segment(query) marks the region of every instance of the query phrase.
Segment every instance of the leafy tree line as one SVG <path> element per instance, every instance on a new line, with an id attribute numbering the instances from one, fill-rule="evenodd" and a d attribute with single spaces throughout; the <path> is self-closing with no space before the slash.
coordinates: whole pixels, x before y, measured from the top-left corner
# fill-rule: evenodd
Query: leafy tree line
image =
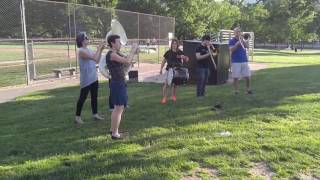
<path id="1" fill-rule="evenodd" d="M 236 26 L 240 26 L 245 31 L 251 31 L 255 32 L 256 40 L 261 42 L 284 43 L 297 43 L 303 41 L 314 41 L 319 39 L 320 31 L 320 4 L 319 0 L 56 0 L 54 1 L 82 4 L 108 8 L 125 10 L 143 13 L 175 17 L 175 35 L 180 39 L 188 39 L 199 38 L 205 33 L 211 33 L 215 34 L 221 29 L 231 29 Z M 53 34 L 58 35 L 68 31 L 73 26 L 69 26 L 63 21 L 67 21 L 69 11 L 63 8 L 55 7 L 60 16 L 55 16 L 51 13 L 44 11 L 46 7 L 38 4 L 40 10 L 31 11 L 26 14 L 27 18 L 34 25 L 27 27 L 34 35 Z M 117 15 L 117 13 L 109 9 L 102 13 L 102 10 L 96 11 L 80 11 L 78 16 L 84 19 L 78 24 L 81 26 L 88 26 L 87 29 L 94 29 L 94 32 L 104 34 L 107 28 L 105 20 L 98 18 L 104 14 L 110 14 Z M 121 18 L 127 19 L 128 26 L 134 27 L 137 26 L 136 17 L 128 15 Z M 145 32 L 145 37 L 159 34 L 164 37 L 166 32 Z M 129 36 L 135 37 L 138 33 L 136 29 L 131 28 L 129 31 Z M 12 34 L 12 31 L 3 29 L 1 34 Z M 156 19 L 150 19 L 149 23 L 156 27 Z M 165 26 L 166 22 L 161 22 L 161 27 Z M 28 3 L 32 3 L 32 0 L 24 0 Z M 83 16 L 92 16 L 95 18 L 87 18 Z M 40 20 L 46 22 L 47 24 L 40 23 Z M 98 23 L 100 27 L 93 27 Z M 4 6 L 3 11 L 6 11 Z M 118 14 L 119 18 L 122 15 Z M 149 22 L 146 21 L 144 25 Z"/>
<path id="2" fill-rule="evenodd" d="M 73 2 L 87 4 L 95 5 L 145 13 L 155 14 L 175 17 L 175 28 L 177 37 L 183 39 L 190 39 L 199 37 L 205 33 L 215 33 L 222 29 L 231 29 L 235 26 L 241 26 L 244 31 L 251 31 L 255 32 L 257 40 L 276 43 L 281 42 L 292 43 L 296 43 L 300 41 L 314 41 L 319 39 L 320 31 L 320 4 L 319 0 L 195 0 L 113 0 L 73 0 Z"/>

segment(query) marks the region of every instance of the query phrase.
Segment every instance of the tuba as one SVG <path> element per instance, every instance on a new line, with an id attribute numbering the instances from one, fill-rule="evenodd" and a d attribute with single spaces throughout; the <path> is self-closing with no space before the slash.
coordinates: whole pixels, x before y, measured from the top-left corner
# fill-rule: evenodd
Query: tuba
<path id="1" fill-rule="evenodd" d="M 107 41 L 108 37 L 113 34 L 114 35 L 119 35 L 120 37 L 120 41 L 122 45 L 126 45 L 128 41 L 128 39 L 125 31 L 123 27 L 120 23 L 120 22 L 115 19 L 112 19 L 111 24 L 111 30 L 107 33 L 105 38 L 107 43 Z M 128 74 L 132 67 L 133 63 L 132 62 L 128 64 L 123 64 L 125 73 L 126 75 L 127 80 L 128 78 Z M 101 66 L 103 70 L 100 69 L 100 73 L 101 71 L 103 75 L 104 70 L 106 70 L 106 63 L 105 56 L 100 60 Z M 137 51 L 135 52 L 130 52 L 133 53 L 137 53 Z M 100 63 L 99 66 L 100 68 Z"/>
<path id="2" fill-rule="evenodd" d="M 114 19 L 112 19 L 111 24 L 111 29 L 106 35 L 106 40 L 107 42 L 107 38 L 112 34 L 119 35 L 120 37 L 120 41 L 122 45 L 126 45 L 128 40 L 124 29 L 118 20 Z"/>
<path id="3" fill-rule="evenodd" d="M 106 34 L 105 41 L 107 44 L 107 40 L 110 35 L 115 34 L 120 36 L 120 41 L 122 45 L 125 45 L 127 42 L 127 37 L 125 32 L 122 26 L 116 19 L 112 19 L 111 22 L 111 26 L 110 24 L 111 30 Z M 111 78 L 110 74 L 106 66 L 106 55 L 102 55 L 99 64 L 99 70 L 102 75 L 106 78 L 108 79 Z M 105 45 L 108 46 L 108 44 Z"/>

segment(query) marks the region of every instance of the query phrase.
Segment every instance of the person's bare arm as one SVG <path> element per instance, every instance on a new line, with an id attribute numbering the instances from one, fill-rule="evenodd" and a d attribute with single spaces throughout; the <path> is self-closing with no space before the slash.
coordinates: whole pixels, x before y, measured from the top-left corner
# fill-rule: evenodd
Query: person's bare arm
<path id="1" fill-rule="evenodd" d="M 137 53 L 138 48 L 135 46 L 133 46 L 130 53 L 128 57 L 124 57 L 120 56 L 116 53 L 111 53 L 111 61 L 115 61 L 123 64 L 130 63 L 131 63 L 135 54 L 136 53 Z"/>
<path id="2" fill-rule="evenodd" d="M 241 45 L 240 41 L 239 40 L 235 45 L 229 47 L 229 49 L 231 54 L 238 49 Z"/>
<path id="3" fill-rule="evenodd" d="M 102 43 L 98 45 L 97 50 L 93 56 L 91 54 L 90 55 L 88 51 L 82 50 L 79 51 L 79 55 L 82 59 L 87 60 L 93 60 L 97 63 L 99 63 L 101 56 L 101 54 L 102 52 L 105 47 L 104 43 Z"/>
<path id="4" fill-rule="evenodd" d="M 160 73 L 161 75 L 162 73 L 162 71 L 164 66 L 167 61 L 165 58 L 164 58 L 161 64 Z"/>
<path id="5" fill-rule="evenodd" d="M 200 53 L 196 53 L 196 59 L 199 60 L 205 59 L 209 57 L 211 55 L 209 53 L 202 55 Z"/>

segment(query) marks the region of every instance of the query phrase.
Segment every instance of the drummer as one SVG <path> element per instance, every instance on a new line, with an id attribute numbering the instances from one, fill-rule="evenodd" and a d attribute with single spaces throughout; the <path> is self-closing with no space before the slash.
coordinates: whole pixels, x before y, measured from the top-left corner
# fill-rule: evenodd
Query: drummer
<path id="1" fill-rule="evenodd" d="M 165 75 L 165 79 L 163 87 L 163 96 L 161 100 L 161 104 L 165 104 L 167 101 L 168 87 L 170 87 L 172 91 L 172 95 L 171 99 L 175 102 L 177 100 L 176 95 L 176 90 L 177 86 L 175 84 L 171 84 L 172 79 L 173 75 L 173 69 L 176 67 L 181 67 L 183 63 L 183 62 L 187 62 L 190 59 L 186 56 L 184 56 L 184 53 L 177 47 L 179 47 L 179 43 L 177 39 L 173 39 L 171 42 L 171 46 L 169 50 L 164 54 L 164 58 L 161 64 L 160 74 L 162 74 L 163 66 L 164 68 L 165 63 L 167 63 Z"/>

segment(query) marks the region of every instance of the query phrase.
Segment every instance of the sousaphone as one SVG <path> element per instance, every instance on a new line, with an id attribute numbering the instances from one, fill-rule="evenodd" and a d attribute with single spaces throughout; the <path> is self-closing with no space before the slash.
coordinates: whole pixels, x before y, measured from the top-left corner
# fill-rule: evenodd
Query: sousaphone
<path id="1" fill-rule="evenodd" d="M 122 45 L 126 45 L 128 41 L 126 33 L 123 27 L 118 20 L 114 19 L 112 19 L 111 24 L 111 30 L 107 33 L 105 39 L 107 43 L 107 40 L 110 35 L 119 35 L 120 37 L 120 41 Z M 99 69 L 102 74 L 107 78 L 111 77 L 110 76 L 107 69 L 106 64 L 106 57 L 105 55 L 101 57 L 99 65 Z M 128 64 L 125 64 L 125 72 L 127 77 L 128 77 L 128 73 L 131 69 L 132 65 L 132 63 Z"/>

